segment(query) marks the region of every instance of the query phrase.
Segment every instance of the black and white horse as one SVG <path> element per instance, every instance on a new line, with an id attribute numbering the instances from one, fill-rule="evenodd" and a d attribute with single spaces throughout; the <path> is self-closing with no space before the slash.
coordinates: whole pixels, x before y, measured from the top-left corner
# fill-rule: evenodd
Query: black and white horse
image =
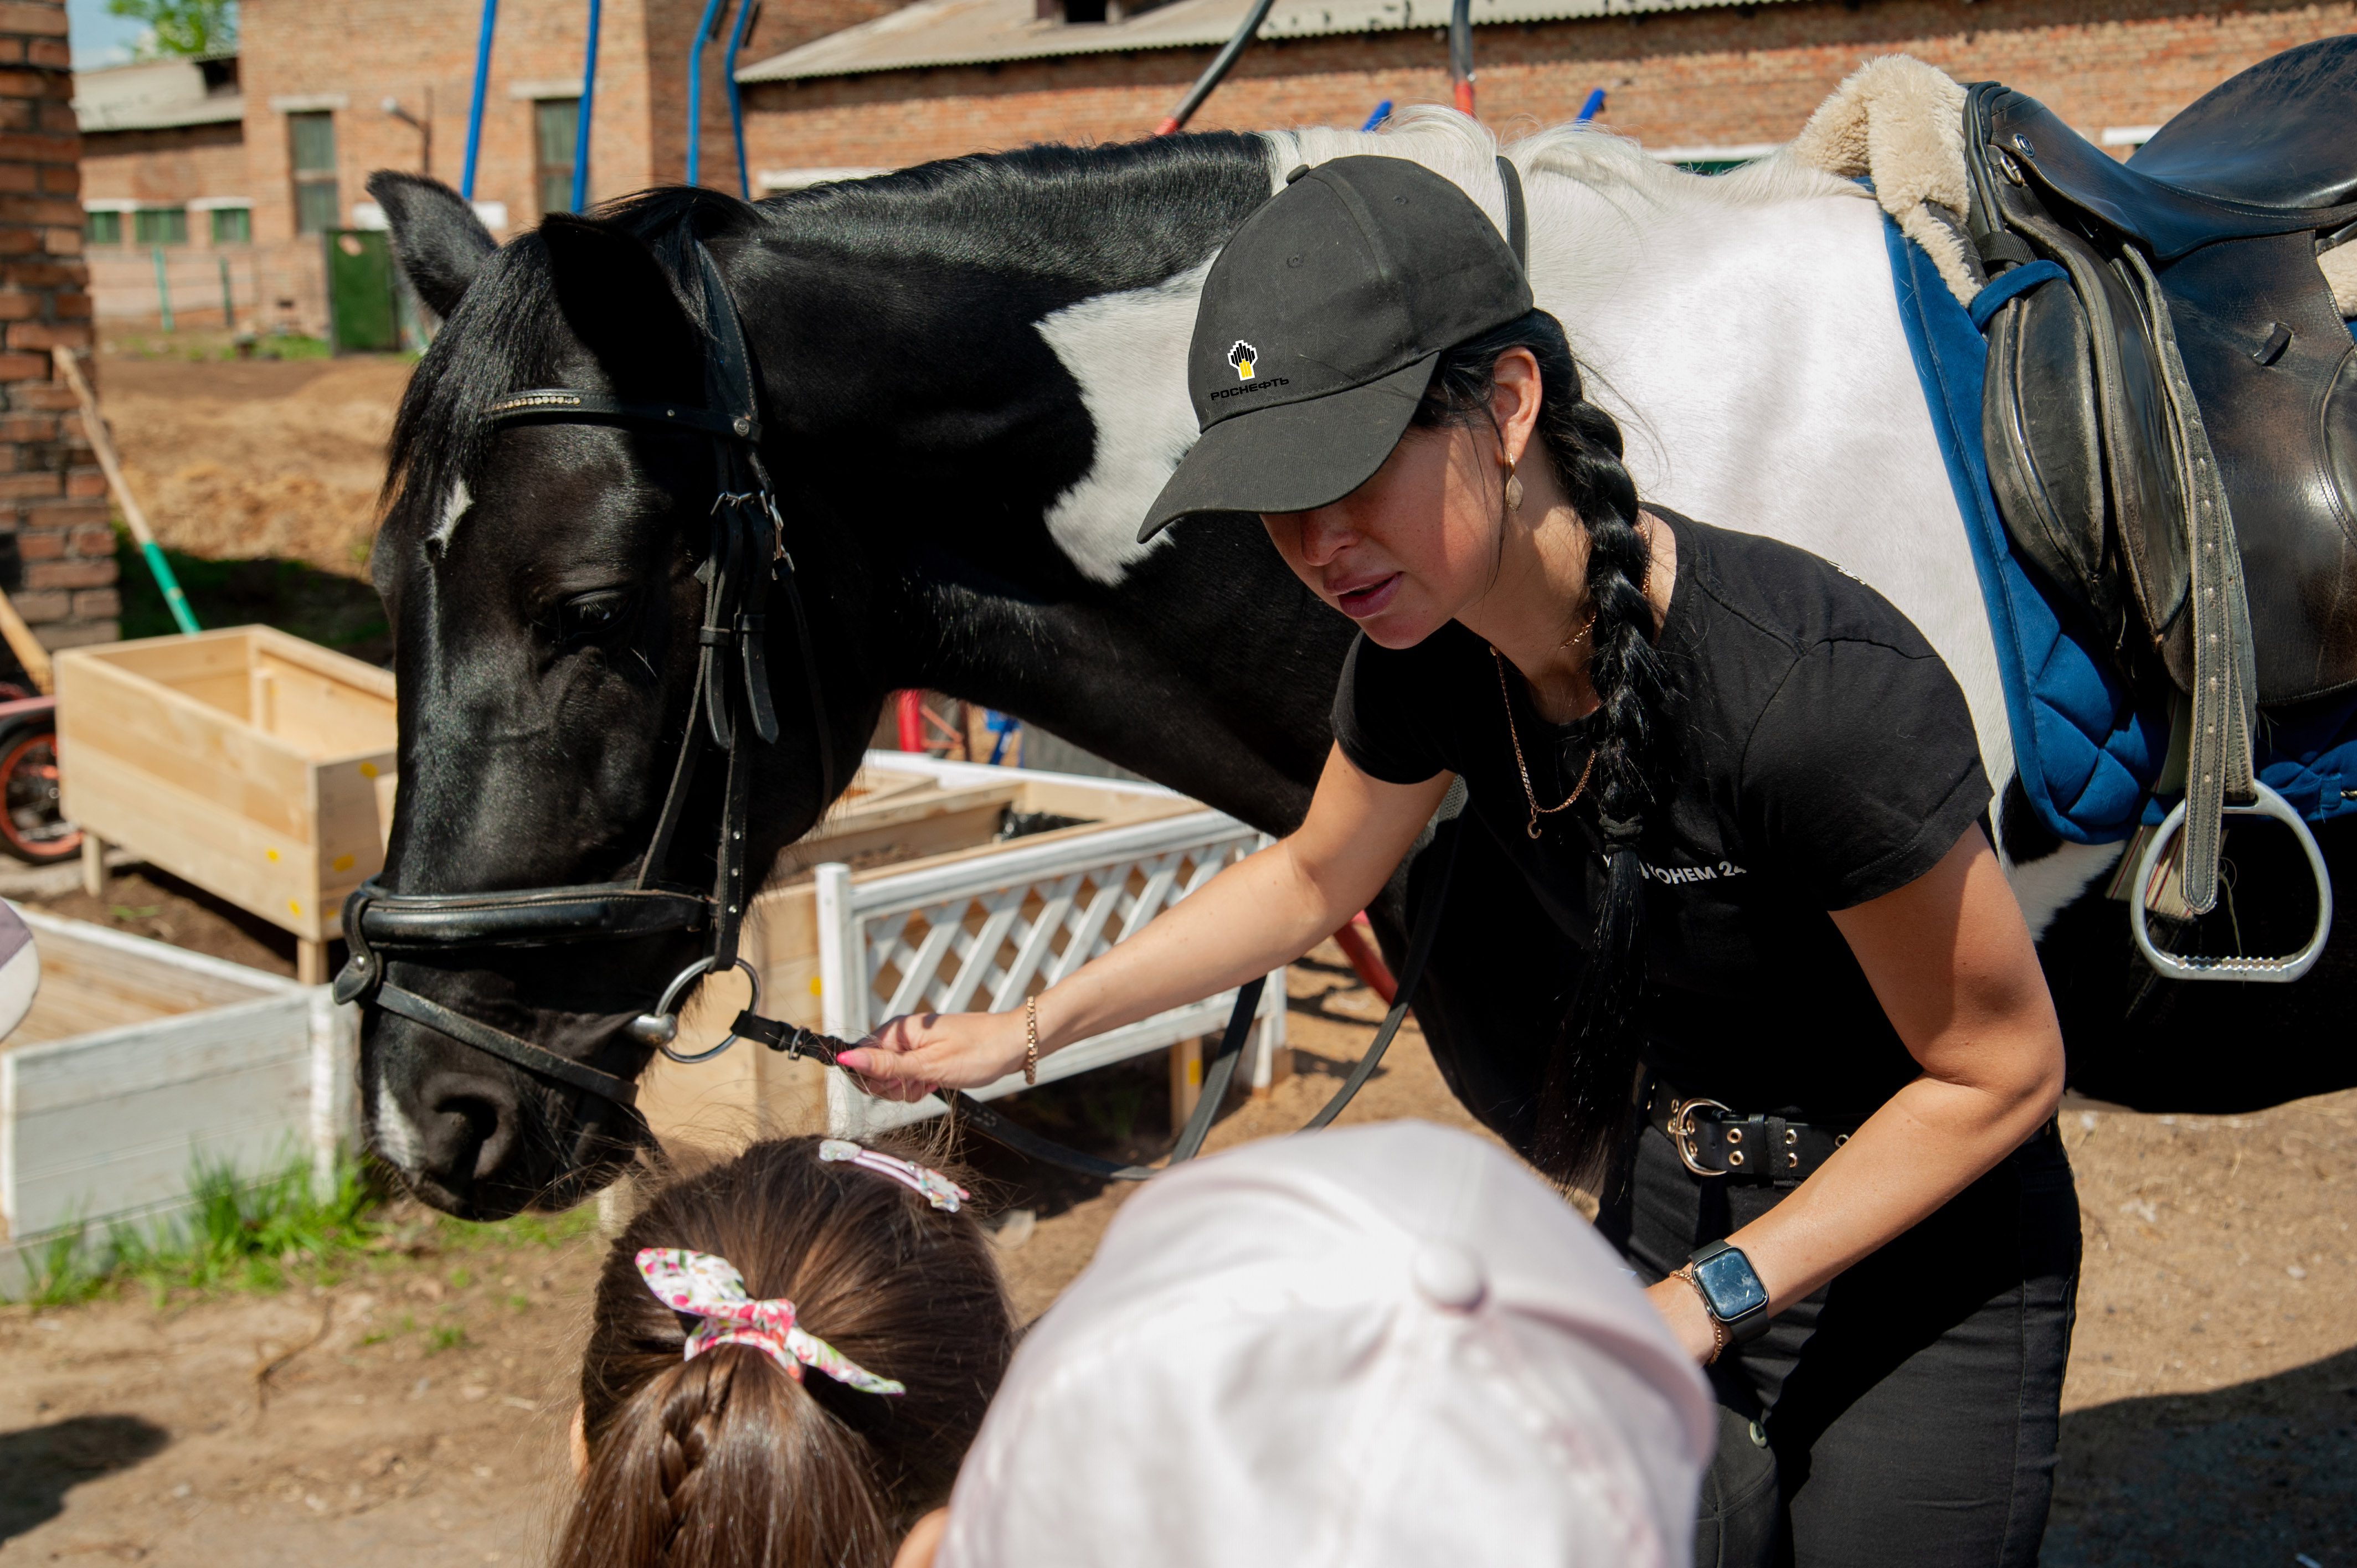
<path id="1" fill-rule="evenodd" d="M 1503 217 L 1490 135 L 1467 119 L 1435 112 L 1376 137 L 1318 130 L 974 156 L 743 205 L 705 191 L 656 190 L 597 220 L 560 217 L 500 248 L 447 188 L 406 176 L 377 177 L 404 267 L 447 325 L 420 365 L 395 432 L 394 496 L 373 562 L 398 637 L 403 776 L 385 882 L 414 894 L 587 882 L 635 870 L 687 721 L 712 461 L 703 442 L 582 424 L 491 429 L 481 410 L 496 395 L 534 386 L 606 387 L 627 398 L 700 399 L 703 343 L 681 284 L 690 233 L 707 242 L 746 324 L 761 380 L 766 453 L 811 608 L 835 756 L 855 755 L 892 688 L 931 686 L 1002 709 L 1275 832 L 1298 821 L 1330 740 L 1326 711 L 1351 627 L 1302 589 L 1249 521 L 1196 521 L 1141 547 L 1135 523 L 1195 435 L 1181 365 L 1201 279 L 1222 240 L 1299 165 L 1361 152 L 1417 158 Z M 1566 127 L 1510 148 L 1530 197 L 1533 281 L 1624 426 L 1641 493 L 1700 518 L 1792 541 L 1876 585 L 1925 630 L 1966 690 L 1993 780 L 2011 779 L 2013 753 L 1976 576 L 1898 316 L 1878 207 L 1855 186 L 1779 158 L 1715 179 L 1669 170 L 1610 134 Z M 2000 809 L 1994 827 L 2064 1014 L 2076 1084 L 2126 1103 L 2224 1112 L 2357 1081 L 2341 1047 L 2357 993 L 2357 937 L 2343 928 L 2315 972 L 2296 986 L 2158 985 L 2131 955 L 2122 907 L 2101 894 L 2118 848 L 2058 844 L 2025 809 Z M 603 1179 L 632 1135 L 604 1110 L 398 1018 L 375 1016 L 362 1044 L 371 1141 L 430 1202 L 474 1216 L 576 1196 Z M 1469 835 L 1418 1015 L 1458 1092 L 1512 1136 L 1577 960 L 1479 832 Z M 504 957 L 476 971 L 395 964 L 399 983 L 566 1054 L 635 1067 L 619 1028 L 695 950 L 687 937 Z M 786 733 L 757 758 L 754 865 L 809 829 L 825 805 L 791 641 L 770 640 Z M 2243 935 L 2264 950 L 2269 854 L 2240 855 Z M 1405 878 L 1375 914 L 1396 953 Z M 2323 834 L 2338 875 L 2357 847 L 2345 829 Z"/>

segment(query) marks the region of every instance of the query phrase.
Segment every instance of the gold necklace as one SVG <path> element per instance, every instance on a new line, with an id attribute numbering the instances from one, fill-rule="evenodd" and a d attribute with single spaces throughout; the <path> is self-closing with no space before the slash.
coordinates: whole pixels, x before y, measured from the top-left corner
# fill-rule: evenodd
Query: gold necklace
<path id="1" fill-rule="evenodd" d="M 1556 813 L 1568 809 L 1580 798 L 1590 778 L 1595 759 L 1595 749 L 1591 747 L 1578 780 L 1571 793 L 1557 806 L 1542 808 L 1537 802 L 1512 712 L 1511 695 L 1502 656 L 1492 647 L 1491 650 L 1497 664 L 1511 741 L 1522 783 L 1531 813 L 1526 831 L 1530 839 L 1536 840 L 1542 836 L 1541 816 Z"/>

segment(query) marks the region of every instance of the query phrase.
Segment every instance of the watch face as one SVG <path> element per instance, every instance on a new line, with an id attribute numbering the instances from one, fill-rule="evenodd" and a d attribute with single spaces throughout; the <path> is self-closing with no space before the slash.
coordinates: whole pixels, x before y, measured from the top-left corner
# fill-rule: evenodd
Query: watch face
<path id="1" fill-rule="evenodd" d="M 1695 1265 L 1695 1275 L 1714 1316 L 1723 1322 L 1734 1320 L 1745 1313 L 1765 1305 L 1768 1296 L 1763 1285 L 1741 1251 L 1729 1250 Z"/>

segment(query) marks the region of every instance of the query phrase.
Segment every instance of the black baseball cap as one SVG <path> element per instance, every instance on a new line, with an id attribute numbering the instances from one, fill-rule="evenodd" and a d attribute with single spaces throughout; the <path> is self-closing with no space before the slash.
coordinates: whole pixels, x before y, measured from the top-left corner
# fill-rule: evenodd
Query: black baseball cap
<path id="1" fill-rule="evenodd" d="M 1359 155 L 1299 172 L 1238 230 L 1211 270 L 1201 297 L 1188 360 L 1189 385 L 1202 435 L 1157 499 L 1137 535 L 1141 542 L 1189 512 L 1295 512 L 1328 505 L 1355 490 L 1379 469 L 1410 424 L 1442 350 L 1532 311 L 1534 302 L 1523 268 L 1488 216 L 1449 179 L 1405 158 Z"/>

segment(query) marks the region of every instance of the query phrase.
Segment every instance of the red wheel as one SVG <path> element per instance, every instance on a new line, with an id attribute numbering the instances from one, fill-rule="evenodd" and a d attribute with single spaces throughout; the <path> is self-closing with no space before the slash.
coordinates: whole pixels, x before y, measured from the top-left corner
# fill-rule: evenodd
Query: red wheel
<path id="1" fill-rule="evenodd" d="M 48 728 L 22 735 L 0 753 L 0 846 L 17 857 L 33 863 L 53 863 L 78 854 L 83 838 L 81 830 L 62 818 L 59 809 L 59 789 L 55 732 Z"/>

